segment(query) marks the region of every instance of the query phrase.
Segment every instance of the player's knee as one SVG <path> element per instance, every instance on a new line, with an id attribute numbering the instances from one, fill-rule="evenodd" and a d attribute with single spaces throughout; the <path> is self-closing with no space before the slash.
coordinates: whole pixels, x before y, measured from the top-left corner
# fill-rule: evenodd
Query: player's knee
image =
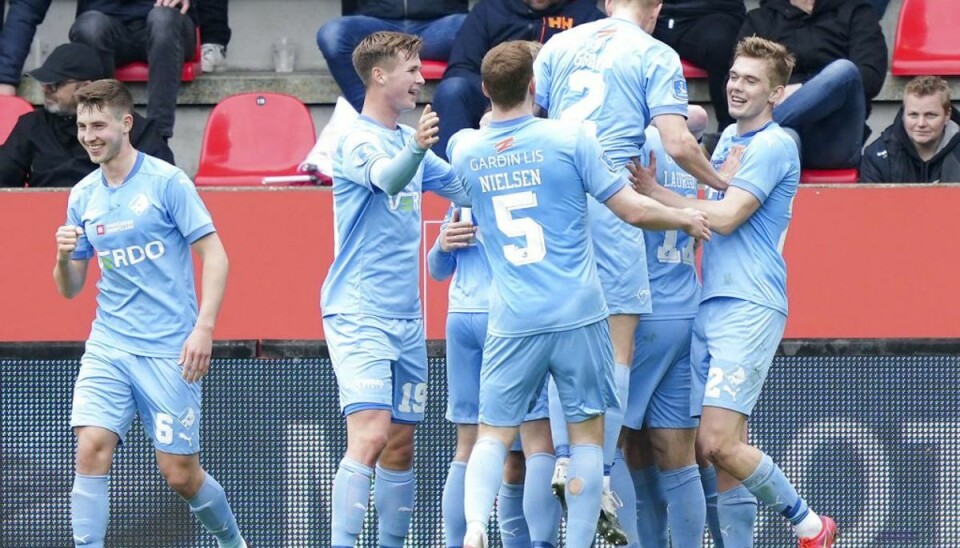
<path id="1" fill-rule="evenodd" d="M 525 477 L 525 464 L 524 457 L 522 452 L 511 452 L 506 460 L 504 469 L 503 478 L 504 482 L 510 484 L 523 484 Z"/>
<path id="2" fill-rule="evenodd" d="M 102 447 L 78 447 L 76 458 L 76 469 L 78 473 L 86 475 L 103 475 L 109 472 L 112 460 L 112 451 Z"/>
<path id="3" fill-rule="evenodd" d="M 713 463 L 722 463 L 734 450 L 739 441 L 739 439 L 718 431 L 704 430 L 698 434 L 697 444 L 700 454 Z"/>
<path id="4" fill-rule="evenodd" d="M 177 462 L 168 463 L 160 462 L 158 466 L 161 474 L 170 488 L 183 497 L 188 499 L 194 497 L 202 486 L 205 473 L 199 467 L 185 466 Z"/>

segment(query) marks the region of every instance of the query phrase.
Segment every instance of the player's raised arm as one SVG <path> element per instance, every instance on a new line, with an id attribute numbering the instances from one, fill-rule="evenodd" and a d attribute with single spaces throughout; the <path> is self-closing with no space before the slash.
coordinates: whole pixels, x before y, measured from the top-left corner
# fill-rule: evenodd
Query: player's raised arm
<path id="1" fill-rule="evenodd" d="M 74 259 L 74 254 L 78 247 L 78 242 L 83 236 L 83 230 L 80 226 L 65 225 L 58 228 L 56 233 L 57 251 L 57 258 L 53 274 L 55 282 L 61 295 L 67 298 L 72 298 L 81 291 L 84 285 L 87 271 L 88 259 Z"/>
<path id="2" fill-rule="evenodd" d="M 400 192 L 414 177 L 427 151 L 437 140 L 437 134 L 439 130 L 439 119 L 436 113 L 432 111 L 431 106 L 427 105 L 424 109 L 419 122 L 416 133 L 409 140 L 404 148 L 393 158 L 380 158 L 371 165 L 369 177 L 371 183 L 381 189 L 389 195 L 394 195 Z"/>
<path id="3" fill-rule="evenodd" d="M 198 316 L 194 328 L 184 344 L 179 360 L 183 367 L 183 378 L 189 382 L 200 380 L 208 372 L 212 350 L 212 338 L 216 320 L 224 295 L 229 264 L 225 250 L 218 236 L 214 231 L 194 242 L 191 247 L 201 259 L 201 299 Z"/>

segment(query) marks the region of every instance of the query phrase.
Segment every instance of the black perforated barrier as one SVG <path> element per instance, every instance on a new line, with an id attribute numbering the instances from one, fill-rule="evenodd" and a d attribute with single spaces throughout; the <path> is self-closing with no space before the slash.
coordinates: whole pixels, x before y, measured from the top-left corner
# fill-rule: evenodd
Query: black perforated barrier
<path id="1" fill-rule="evenodd" d="M 753 441 L 774 457 L 816 510 L 832 514 L 842 527 L 842 547 L 960 547 L 960 422 L 960 356 L 777 357 L 751 426 Z M 337 409 L 335 379 L 326 359 L 217 360 L 204 387 L 203 464 L 226 488 L 245 536 L 259 547 L 328 546 L 329 488 L 345 444 L 344 422 Z M 72 443 L 67 424 L 77 361 L 24 361 L 0 360 L 0 491 L 0 547 L 70 547 L 69 494 L 72 481 Z M 127 445 L 119 450 L 111 482 L 111 518 L 107 546 L 128 548 L 147 547 L 216 546 L 195 522 L 182 501 L 168 490 L 154 467 L 151 448 L 135 422 Z M 417 435 L 417 502 L 408 547 L 442 546 L 440 498 L 454 439 L 452 427 L 443 420 L 445 393 L 443 359 L 432 358 L 427 418 Z M 783 519 L 764 509 L 759 521 L 757 547 L 784 547 L 796 545 Z M 375 532 L 366 527 L 361 546 L 374 546 Z"/>

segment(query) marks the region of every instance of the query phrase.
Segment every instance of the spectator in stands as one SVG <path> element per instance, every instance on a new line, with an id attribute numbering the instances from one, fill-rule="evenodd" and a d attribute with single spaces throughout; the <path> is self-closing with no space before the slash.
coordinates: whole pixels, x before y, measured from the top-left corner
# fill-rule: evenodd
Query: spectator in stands
<path id="1" fill-rule="evenodd" d="M 889 3 L 889 0 L 869 0 L 872 6 L 877 10 L 879 17 L 883 17 L 884 14 Z"/>
<path id="2" fill-rule="evenodd" d="M 0 95 L 15 95 L 25 60 L 29 52 L 36 28 L 42 22 L 52 0 L 20 0 L 11 3 L 6 19 L 3 18 L 3 5 L 0 1 Z"/>
<path id="3" fill-rule="evenodd" d="M 503 42 L 514 40 L 526 40 L 544 43 L 552 36 L 576 25 L 601 19 L 605 16 L 596 6 L 596 0 L 480 0 L 469 13 L 453 46 L 446 71 L 434 94 L 433 107 L 440 117 L 439 141 L 433 148 L 434 152 L 446 159 L 447 140 L 462 128 L 477 127 L 490 103 L 481 90 L 480 68 L 483 57 L 489 50 Z"/>
<path id="4" fill-rule="evenodd" d="M 206 72 L 213 72 L 222 70 L 226 68 L 226 50 L 232 34 L 228 21 L 228 0 L 198 0 L 196 6 L 199 23 L 201 43 L 201 71 Z"/>
<path id="5" fill-rule="evenodd" d="M 740 33 L 741 38 L 754 34 L 784 44 L 796 58 L 797 64 L 782 102 L 775 107 L 772 117 L 781 125 L 796 130 L 802 141 L 803 167 L 825 169 L 853 168 L 859 165 L 863 143 L 868 133 L 865 124 L 870 102 L 881 90 L 887 71 L 887 48 L 876 10 L 863 0 L 763 0 L 760 7 L 749 12 Z"/>
<path id="6" fill-rule="evenodd" d="M 317 35 L 317 43 L 335 80 L 346 98 L 357 112 L 362 111 L 364 96 L 364 87 L 353 66 L 351 59 L 352 52 L 364 37 L 379 31 L 395 31 L 418 35 L 423 39 L 423 48 L 420 55 L 421 59 L 446 61 L 451 52 L 451 47 L 468 11 L 468 0 L 342 0 L 342 16 L 329 21 L 319 28 Z"/>
<path id="7" fill-rule="evenodd" d="M 903 104 L 892 125 L 886 128 L 878 139 L 866 148 L 860 167 L 860 182 L 884 183 L 915 182 L 923 183 L 940 182 L 960 182 L 960 113 L 951 103 L 951 91 L 948 83 L 939 77 L 923 76 L 912 79 L 904 89 Z"/>
<path id="8" fill-rule="evenodd" d="M 734 122 L 727 109 L 726 82 L 738 34 L 746 14 L 744 0 L 665 0 L 653 36 L 671 47 L 684 59 L 707 71 L 710 96 L 718 123 L 717 131 L 721 131 Z"/>
<path id="9" fill-rule="evenodd" d="M 113 73 L 115 66 L 143 60 L 149 64 L 147 116 L 156 123 L 163 137 L 168 138 L 173 135 L 177 97 L 184 62 L 193 57 L 196 46 L 197 13 L 195 9 L 191 9 L 189 0 L 79 0 L 77 9 L 78 17 L 69 30 L 69 41 L 87 44 L 97 49 L 108 72 Z"/>
<path id="10" fill-rule="evenodd" d="M 43 86 L 45 99 L 43 108 L 21 116 L 5 143 L 0 146 L 0 186 L 23 186 L 28 182 L 31 187 L 70 187 L 97 168 L 77 138 L 77 102 L 73 92 L 91 81 L 110 77 L 110 73 L 104 69 L 94 49 L 88 45 L 69 43 L 56 47 L 43 65 L 29 74 Z M 174 156 L 152 121 L 134 113 L 130 139 L 134 147 L 146 153 L 172 163 Z"/>

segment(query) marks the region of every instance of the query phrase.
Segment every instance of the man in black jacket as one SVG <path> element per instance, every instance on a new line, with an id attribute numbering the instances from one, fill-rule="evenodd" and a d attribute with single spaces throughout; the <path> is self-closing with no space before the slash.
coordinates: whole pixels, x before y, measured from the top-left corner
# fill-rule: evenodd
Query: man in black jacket
<path id="1" fill-rule="evenodd" d="M 783 100 L 773 111 L 774 122 L 799 132 L 802 143 L 803 167 L 823 169 L 853 168 L 859 165 L 865 133 L 865 122 L 870 102 L 881 90 L 887 71 L 887 48 L 876 10 L 865 0 L 762 0 L 760 7 L 749 12 L 738 39 L 754 34 L 783 44 L 795 56 L 797 63 Z"/>
<path id="2" fill-rule="evenodd" d="M 526 40 L 544 43 L 552 36 L 574 26 L 603 18 L 604 14 L 596 8 L 596 0 L 481 0 L 473 8 L 467 17 L 453 47 L 446 71 L 434 94 L 433 107 L 440 117 L 439 141 L 432 147 L 435 153 L 446 160 L 447 140 L 460 129 L 477 126 L 484 113 L 489 107 L 489 100 L 482 94 L 480 69 L 482 60 L 488 51 L 503 42 L 514 40 Z"/>
<path id="3" fill-rule="evenodd" d="M 43 108 L 21 116 L 4 144 L 0 146 L 0 186 L 23 186 L 27 183 L 32 187 L 70 187 L 97 168 L 78 140 L 75 91 L 91 81 L 110 77 L 110 73 L 104 69 L 93 48 L 82 44 L 69 43 L 57 47 L 46 60 L 43 66 L 31 72 L 31 76 L 43 85 L 45 99 Z M 135 114 L 130 139 L 135 148 L 173 164 L 173 154 L 152 121 Z"/>
<path id="4" fill-rule="evenodd" d="M 379 31 L 394 31 L 417 35 L 423 39 L 423 47 L 420 53 L 420 59 L 446 61 L 450 55 L 451 47 L 468 11 L 468 0 L 342 0 L 342 17 L 332 19 L 319 28 L 317 35 L 317 43 L 335 80 L 346 98 L 357 112 L 362 111 L 365 89 L 352 64 L 351 53 L 364 37 Z"/>
<path id="5" fill-rule="evenodd" d="M 902 107 L 893 124 L 886 128 L 878 139 L 865 149 L 860 167 L 860 182 L 883 183 L 911 183 L 960 182 L 960 113 L 951 103 L 950 85 L 940 77 L 922 76 L 912 79 L 905 88 Z"/>

